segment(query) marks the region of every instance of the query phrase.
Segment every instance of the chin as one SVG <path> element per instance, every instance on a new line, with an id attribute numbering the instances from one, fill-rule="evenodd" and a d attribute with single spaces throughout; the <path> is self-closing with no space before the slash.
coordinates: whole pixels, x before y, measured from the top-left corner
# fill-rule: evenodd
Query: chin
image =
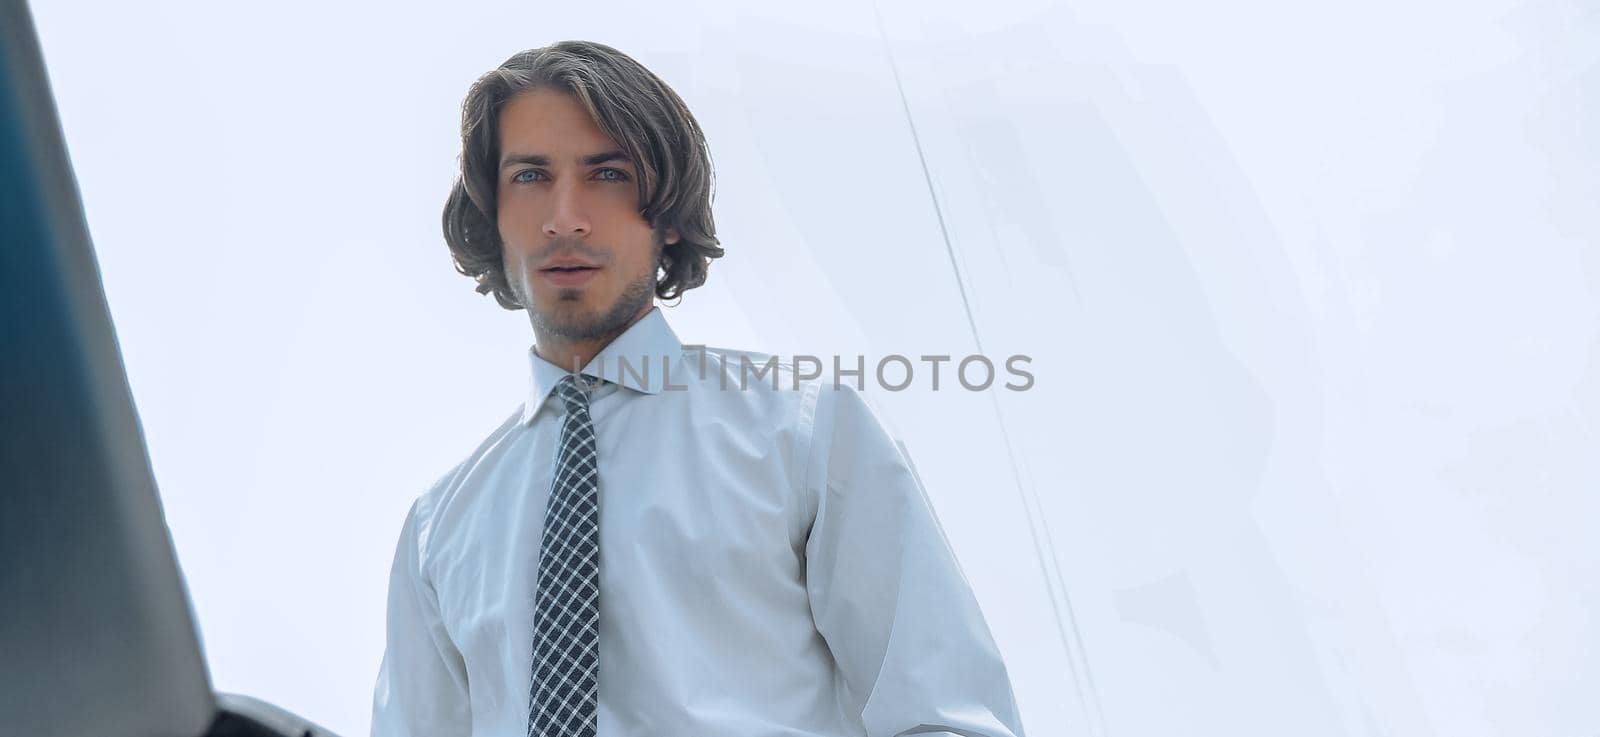
<path id="1" fill-rule="evenodd" d="M 584 339 L 597 337 L 605 333 L 613 327 L 608 324 L 611 310 L 593 304 L 587 300 L 566 300 L 558 298 L 554 304 L 542 306 L 533 317 L 536 323 L 553 334 L 571 339 Z"/>

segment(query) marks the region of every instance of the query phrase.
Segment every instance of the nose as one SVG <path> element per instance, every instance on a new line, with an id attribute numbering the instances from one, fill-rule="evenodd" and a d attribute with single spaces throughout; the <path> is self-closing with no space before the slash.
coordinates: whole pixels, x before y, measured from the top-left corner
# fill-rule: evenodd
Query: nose
<path id="1" fill-rule="evenodd" d="M 565 182 L 558 182 L 553 187 L 553 199 L 552 206 L 543 228 L 545 235 L 551 238 L 557 238 L 568 235 L 578 235 L 585 236 L 590 232 L 591 226 L 581 196 L 580 187 L 569 180 Z"/>

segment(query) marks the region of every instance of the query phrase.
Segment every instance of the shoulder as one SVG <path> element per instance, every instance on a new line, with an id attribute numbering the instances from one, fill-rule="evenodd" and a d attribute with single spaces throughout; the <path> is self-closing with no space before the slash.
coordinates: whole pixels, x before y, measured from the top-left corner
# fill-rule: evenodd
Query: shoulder
<path id="1" fill-rule="evenodd" d="M 813 373 L 820 375 L 820 371 L 810 372 L 797 369 L 795 358 L 786 359 L 777 355 L 758 351 L 703 345 L 684 345 L 683 357 L 686 368 L 697 381 L 711 381 L 731 387 L 741 386 L 758 390 L 763 386 L 794 390 L 816 383 L 816 378 L 808 374 Z M 739 384 L 742 377 L 744 384 Z"/>
<path id="2" fill-rule="evenodd" d="M 672 383 L 686 386 L 690 412 L 698 416 L 692 421 L 698 426 L 739 439 L 741 446 L 772 449 L 774 458 L 782 460 L 792 489 L 806 488 L 809 463 L 815 448 L 820 405 L 831 381 L 819 367 L 807 362 L 805 356 L 785 357 L 760 351 L 696 344 L 684 346 L 682 362 L 672 375 Z"/>
<path id="3" fill-rule="evenodd" d="M 815 491 L 823 487 L 829 476 L 856 472 L 860 463 L 897 463 L 907 465 L 903 445 L 881 405 L 867 394 L 854 378 L 812 356 L 783 357 L 758 351 L 708 346 L 686 346 L 684 358 L 694 391 L 715 396 L 725 409 L 751 413 L 750 420 L 793 434 L 798 458 L 803 459 L 804 468 L 798 481 Z"/>
<path id="4" fill-rule="evenodd" d="M 808 408 L 815 407 L 822 383 L 818 377 L 820 372 L 797 368 L 794 360 L 763 352 L 711 346 L 691 345 L 684 348 L 681 373 L 687 375 L 680 383 L 676 372 L 672 377 L 673 382 L 685 384 L 698 400 L 715 403 L 727 411 L 741 411 L 768 415 L 761 423 L 768 426 L 806 420 Z"/>

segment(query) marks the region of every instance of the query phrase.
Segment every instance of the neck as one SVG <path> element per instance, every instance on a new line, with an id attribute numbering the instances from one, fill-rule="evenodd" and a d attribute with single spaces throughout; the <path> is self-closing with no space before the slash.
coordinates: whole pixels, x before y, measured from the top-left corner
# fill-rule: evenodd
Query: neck
<path id="1" fill-rule="evenodd" d="M 619 335 L 641 319 L 653 308 L 653 304 L 647 304 L 644 308 L 615 329 L 591 338 L 570 338 L 535 327 L 535 351 L 538 356 L 564 370 L 577 372 L 587 365 L 590 361 Z"/>

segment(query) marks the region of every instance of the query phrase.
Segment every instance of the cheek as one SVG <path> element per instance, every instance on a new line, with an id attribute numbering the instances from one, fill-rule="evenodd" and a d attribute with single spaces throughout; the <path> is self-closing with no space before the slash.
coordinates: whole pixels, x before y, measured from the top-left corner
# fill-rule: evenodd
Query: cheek
<path id="1" fill-rule="evenodd" d="M 501 202 L 497 218 L 497 226 L 502 241 L 508 245 L 520 245 L 528 243 L 537 232 L 537 218 L 529 212 L 529 208 L 514 202 Z"/>

